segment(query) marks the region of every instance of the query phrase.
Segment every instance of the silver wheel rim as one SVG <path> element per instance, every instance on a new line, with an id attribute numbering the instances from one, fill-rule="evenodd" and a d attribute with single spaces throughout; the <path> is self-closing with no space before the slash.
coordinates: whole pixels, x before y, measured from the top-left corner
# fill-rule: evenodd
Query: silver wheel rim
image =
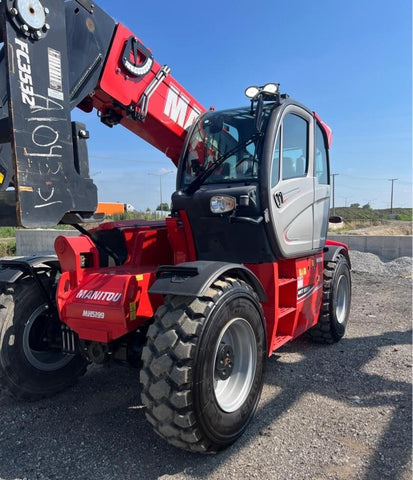
<path id="1" fill-rule="evenodd" d="M 257 349 L 254 331 L 248 322 L 241 318 L 235 318 L 225 326 L 221 333 L 215 348 L 213 373 L 214 381 L 214 391 L 216 400 L 220 408 L 225 412 L 230 413 L 239 409 L 245 401 L 249 394 L 253 383 L 257 364 Z M 230 376 L 226 380 L 218 379 L 215 373 L 219 347 L 224 344 L 232 347 L 233 355 L 233 364 Z"/>
<path id="2" fill-rule="evenodd" d="M 347 317 L 348 304 L 349 296 L 349 283 L 348 279 L 345 275 L 341 275 L 339 278 L 336 289 L 337 289 L 336 302 L 336 307 L 335 311 L 337 320 L 340 324 L 344 323 Z"/>
<path id="3" fill-rule="evenodd" d="M 25 325 L 23 336 L 23 350 L 26 357 L 32 366 L 42 371 L 47 371 L 49 372 L 59 370 L 68 364 L 73 357 L 71 355 L 62 353 L 57 351 L 45 350 L 40 350 L 33 347 L 31 337 L 33 327 L 39 328 L 38 321 L 39 323 L 41 317 L 46 313 L 48 309 L 46 304 L 45 304 L 38 307 L 30 316 Z"/>

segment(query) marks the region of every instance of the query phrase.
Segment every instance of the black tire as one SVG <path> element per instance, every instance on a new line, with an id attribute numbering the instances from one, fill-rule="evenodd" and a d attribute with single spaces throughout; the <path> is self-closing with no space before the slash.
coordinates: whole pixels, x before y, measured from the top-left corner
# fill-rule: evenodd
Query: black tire
<path id="1" fill-rule="evenodd" d="M 351 294 L 351 277 L 349 264 L 347 258 L 342 254 L 338 254 L 335 260 L 327 262 L 324 268 L 323 293 L 322 306 L 318 323 L 308 331 L 309 335 L 313 340 L 317 342 L 330 344 L 339 341 L 345 333 L 346 328 L 350 312 Z"/>
<path id="2" fill-rule="evenodd" d="M 226 278 L 214 282 L 204 298 L 169 296 L 156 314 L 154 324 L 149 328 L 147 342 L 142 355 L 143 367 L 141 371 L 142 401 L 146 408 L 146 416 L 156 432 L 174 446 L 195 452 L 212 453 L 227 447 L 242 435 L 256 410 L 261 393 L 266 352 L 266 337 L 263 316 L 257 296 L 251 287 L 241 280 Z"/>
<path id="3" fill-rule="evenodd" d="M 51 307 L 46 302 L 36 283 L 31 279 L 24 279 L 11 286 L 0 286 L 0 388 L 6 393 L 17 399 L 32 401 L 51 396 L 73 384 L 76 379 L 86 371 L 87 362 L 82 356 L 63 354 L 57 347 L 51 348 L 46 339 L 46 331 L 49 335 L 54 331 L 57 336 L 60 329 L 60 322 L 56 311 L 50 312 Z"/>

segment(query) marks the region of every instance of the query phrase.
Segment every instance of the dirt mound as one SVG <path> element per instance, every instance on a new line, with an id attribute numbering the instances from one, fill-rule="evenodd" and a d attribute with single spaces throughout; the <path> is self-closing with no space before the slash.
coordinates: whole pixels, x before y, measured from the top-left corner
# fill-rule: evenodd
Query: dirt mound
<path id="1" fill-rule="evenodd" d="M 413 231 L 412 227 L 412 223 L 408 222 L 400 221 L 391 221 L 381 225 L 370 226 L 361 228 L 356 228 L 342 233 L 354 235 L 386 235 L 393 236 L 408 235 L 412 235 Z"/>

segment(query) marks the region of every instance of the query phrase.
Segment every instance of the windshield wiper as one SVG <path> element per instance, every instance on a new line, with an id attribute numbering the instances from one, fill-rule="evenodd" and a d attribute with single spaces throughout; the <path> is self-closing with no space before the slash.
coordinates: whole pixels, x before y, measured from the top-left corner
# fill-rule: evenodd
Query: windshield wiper
<path id="1" fill-rule="evenodd" d="M 263 135 L 262 132 L 258 132 L 251 137 L 251 138 L 244 142 L 238 145 L 231 150 L 219 157 L 213 162 L 198 176 L 184 189 L 184 192 L 191 195 L 201 186 L 220 165 L 222 165 L 225 160 L 252 143 Z"/>

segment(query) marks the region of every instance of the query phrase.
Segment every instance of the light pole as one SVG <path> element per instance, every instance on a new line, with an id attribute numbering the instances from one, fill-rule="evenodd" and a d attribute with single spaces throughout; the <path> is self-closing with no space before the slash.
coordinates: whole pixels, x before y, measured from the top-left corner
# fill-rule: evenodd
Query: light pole
<path id="1" fill-rule="evenodd" d="M 390 179 L 387 179 L 392 182 L 391 185 L 391 212 L 390 212 L 392 215 L 393 211 L 393 201 L 394 185 L 394 181 L 398 180 L 398 178 L 394 178 Z"/>
<path id="2" fill-rule="evenodd" d="M 161 173 L 148 173 L 148 175 L 156 176 L 159 177 L 160 193 L 160 201 L 161 215 L 161 219 L 162 217 L 163 207 L 162 202 L 163 204 L 162 193 L 162 177 L 171 173 L 173 173 L 173 170 L 171 170 Z M 156 217 L 156 209 L 155 211 L 155 219 Z"/>

